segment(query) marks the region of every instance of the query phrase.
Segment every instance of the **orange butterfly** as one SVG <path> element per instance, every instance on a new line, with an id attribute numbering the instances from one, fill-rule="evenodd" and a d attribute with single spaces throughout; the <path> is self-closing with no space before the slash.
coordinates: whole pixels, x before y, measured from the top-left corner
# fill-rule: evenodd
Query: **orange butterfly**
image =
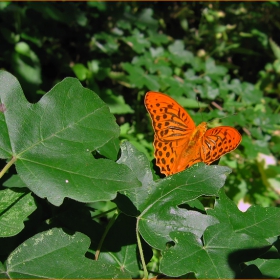
<path id="1" fill-rule="evenodd" d="M 234 128 L 227 126 L 221 126 L 207 130 L 207 123 L 203 122 L 196 127 L 194 122 L 186 110 L 170 97 L 162 93 L 149 91 L 145 97 L 145 105 L 151 117 L 154 130 L 154 143 L 156 163 L 162 172 L 167 176 L 184 170 L 197 162 L 202 162 L 210 164 L 218 159 L 223 155 L 232 151 L 240 144 L 242 138 L 239 132 Z"/>

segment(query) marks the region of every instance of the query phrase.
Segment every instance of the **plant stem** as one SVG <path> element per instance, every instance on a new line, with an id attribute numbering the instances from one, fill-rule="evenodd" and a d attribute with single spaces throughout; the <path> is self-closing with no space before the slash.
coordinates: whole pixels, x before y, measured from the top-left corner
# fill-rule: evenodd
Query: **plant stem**
<path id="1" fill-rule="evenodd" d="M 100 252 L 101 249 L 104 241 L 106 237 L 109 230 L 115 221 L 117 217 L 119 214 L 117 210 L 116 211 L 114 215 L 109 222 L 106 228 L 98 245 L 95 255 L 95 260 L 99 260 L 98 259 Z"/>
<path id="2" fill-rule="evenodd" d="M 148 279 L 148 272 L 145 262 L 143 250 L 141 242 L 140 235 L 138 229 L 139 216 L 137 219 L 136 230 L 136 234 L 137 240 L 139 251 L 141 261 L 143 268 L 144 275 L 143 279 Z"/>
<path id="3" fill-rule="evenodd" d="M 17 158 L 13 156 L 12 158 L 1 171 L 0 173 L 0 177 L 1 179 L 6 172 L 12 165 L 13 163 L 14 165 L 14 163 L 17 159 Z"/>
<path id="4" fill-rule="evenodd" d="M 117 210 L 117 207 L 115 207 L 111 209 L 99 214 L 95 216 L 92 216 L 92 219 L 97 219 L 104 216 L 109 213 L 113 211 Z"/>

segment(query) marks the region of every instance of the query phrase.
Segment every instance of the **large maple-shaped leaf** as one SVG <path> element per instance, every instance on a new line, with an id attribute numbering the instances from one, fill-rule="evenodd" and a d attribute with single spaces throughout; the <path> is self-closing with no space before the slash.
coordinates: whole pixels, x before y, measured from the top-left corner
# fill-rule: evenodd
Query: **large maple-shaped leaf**
<path id="1" fill-rule="evenodd" d="M 25 98 L 18 82 L 10 73 L 0 71 L 0 157 L 14 161 L 18 174 L 27 187 L 42 198 L 47 197 L 49 201 L 55 205 L 60 205 L 66 196 L 82 202 L 89 202 L 101 200 L 112 200 L 116 195 L 117 191 L 138 187 L 139 183 L 128 167 L 105 159 L 95 159 L 90 152 L 97 150 L 113 156 L 116 151 L 114 139 L 119 136 L 119 129 L 112 114 L 110 114 L 108 106 L 93 92 L 81 86 L 78 80 L 73 78 L 66 78 L 44 95 L 38 103 L 30 104 Z"/>
<path id="2" fill-rule="evenodd" d="M 266 239 L 273 237 L 276 237 L 280 235 L 280 223 L 274 221 L 280 221 L 280 209 L 275 207 L 268 207 L 264 208 L 259 206 L 252 206 L 244 213 L 240 211 L 236 205 L 225 194 L 223 190 L 219 194 L 219 199 L 216 200 L 215 204 L 214 209 L 207 210 L 208 214 L 218 219 L 220 223 L 226 223 L 230 224 L 233 230 L 237 233 L 244 233 L 255 238 Z"/>
<path id="3" fill-rule="evenodd" d="M 173 231 L 191 232 L 200 237 L 206 228 L 211 225 L 218 223 L 218 220 L 210 216 L 202 214 L 196 211 L 191 211 L 178 206 L 193 201 L 199 197 L 204 195 L 211 196 L 216 196 L 219 190 L 224 184 L 227 174 L 230 173 L 230 169 L 226 167 L 216 166 L 208 166 L 204 164 L 198 164 L 189 169 L 157 181 L 153 181 L 153 177 L 150 168 L 149 162 L 143 153 L 138 152 L 130 143 L 127 142 L 122 145 L 122 156 L 118 162 L 125 164 L 132 170 L 142 184 L 142 188 L 125 191 L 125 195 L 129 198 L 138 211 L 138 225 L 140 233 L 147 243 L 156 248 L 161 249 L 165 248 L 166 242 L 171 241 L 169 233 Z M 128 207 L 129 203 L 118 203 L 119 207 L 127 214 L 131 214 L 131 208 Z M 133 213 L 137 214 L 137 210 Z"/>
<path id="4" fill-rule="evenodd" d="M 280 209 L 275 207 L 268 207 L 264 208 L 259 206 L 252 206 L 244 213 L 240 211 L 234 203 L 227 197 L 223 191 L 220 191 L 219 195 L 219 199 L 216 200 L 214 209 L 207 210 L 207 213 L 218 219 L 220 223 L 228 224 L 235 233 L 244 233 L 252 238 L 260 240 L 267 240 L 272 245 L 280 234 L 280 225 L 278 221 L 280 220 Z M 280 263 L 278 251 L 273 247 L 264 256 L 254 256 L 259 258 L 249 262 L 246 264 L 254 264 L 263 274 L 264 278 L 278 278 L 280 275 L 280 269 L 278 268 Z"/>
<path id="5" fill-rule="evenodd" d="M 103 263 L 110 264 L 114 267 L 129 274 L 132 278 L 139 278 L 139 273 L 141 266 L 139 261 L 135 230 L 136 221 L 136 217 L 130 217 L 121 213 L 116 217 L 110 219 L 114 221 L 107 233 L 105 228 L 109 225 L 95 221 L 92 217 L 92 212 L 91 212 L 88 204 L 84 204 L 73 201 L 67 201 L 68 207 L 54 218 L 52 221 L 52 225 L 62 225 L 69 230 L 77 232 L 81 232 L 91 238 L 90 252 L 95 254 L 100 245 L 100 241 L 103 239 L 98 260 Z M 146 258 L 148 262 L 152 256 L 152 250 L 147 244 L 144 248 Z"/>
<path id="6" fill-rule="evenodd" d="M 246 264 L 250 265 L 254 265 L 257 266 L 260 271 L 261 271 L 263 278 L 269 279 L 270 278 L 279 279 L 280 277 L 280 261 L 279 254 L 278 254 L 277 258 L 265 259 L 261 258 L 251 261 Z"/>
<path id="7" fill-rule="evenodd" d="M 163 251 L 163 257 L 160 270 L 169 276 L 179 276 L 190 272 L 194 272 L 197 278 L 229 278 L 238 277 L 242 273 L 240 264 L 244 262 L 251 264 L 257 265 L 260 271 L 265 271 L 265 275 L 270 276 L 261 266 L 265 263 L 268 267 L 278 262 L 272 259 L 276 256 L 268 258 L 272 254 L 266 253 L 276 239 L 274 238 L 280 234 L 279 225 L 275 221 L 279 220 L 279 212 L 277 208 L 262 208 L 257 206 L 253 206 L 244 213 L 238 210 L 237 206 L 225 195 L 223 190 L 220 190 L 219 197 L 216 201 L 214 209 L 208 209 L 207 213 L 213 216 L 219 220 L 219 224 L 208 227 L 203 234 L 203 240 L 191 234 L 182 234 L 174 232 L 169 235 L 173 237 L 175 245 L 172 249 Z M 279 272 L 275 268 L 271 275 L 275 275 Z M 259 258 L 258 261 L 251 261 L 257 258 Z"/>
<path id="8" fill-rule="evenodd" d="M 22 244 L 12 252 L 8 258 L 4 268 L 0 272 L 0 277 L 5 276 L 11 278 L 57 278 L 61 279 L 65 278 L 69 279 L 92 278 L 130 278 L 129 274 L 126 273 L 105 261 L 97 261 L 91 260 L 85 257 L 85 254 L 89 247 L 90 243 L 90 239 L 85 235 L 78 232 L 74 234 L 67 234 L 61 229 L 54 228 L 45 232 L 40 233 L 29 239 Z"/>
<path id="9" fill-rule="evenodd" d="M 183 275 L 192 272 L 194 272 L 197 278 L 209 278 L 213 279 L 222 278 L 226 278 L 231 279 L 236 277 L 241 271 L 239 264 L 250 257 L 252 251 L 261 253 L 261 251 L 269 247 L 269 243 L 264 240 L 263 241 L 257 240 L 243 233 L 235 233 L 228 224 L 215 224 L 206 229 L 203 236 L 203 241 L 199 238 L 191 233 L 175 232 L 169 233 L 176 245 L 162 252 L 163 257 L 160 266 L 160 271 L 166 275 L 174 277 Z"/>

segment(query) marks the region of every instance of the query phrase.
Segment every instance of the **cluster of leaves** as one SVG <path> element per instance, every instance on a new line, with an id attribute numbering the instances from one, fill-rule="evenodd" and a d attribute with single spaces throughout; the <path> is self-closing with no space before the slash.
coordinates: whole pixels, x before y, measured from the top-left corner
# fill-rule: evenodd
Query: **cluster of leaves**
<path id="1" fill-rule="evenodd" d="M 0 2 L 1 66 L 18 78 L 4 71 L 0 71 L 0 158 L 8 160 L 2 162 L 0 198 L 0 243 L 1 251 L 0 276 L 14 278 L 112 278 L 148 277 L 146 262 L 151 277 L 161 273 L 170 277 L 223 278 L 279 277 L 279 242 L 280 228 L 276 222 L 280 217 L 280 210 L 276 207 L 280 189 L 280 168 L 277 161 L 280 153 L 279 120 L 280 50 L 278 41 L 280 5 L 276 2 L 268 2 L 257 5 L 250 3 L 112 3 L 95 2 L 74 3 L 31 3 Z M 221 124 L 234 126 L 242 132 L 243 138 L 240 148 L 233 153 L 222 158 L 221 164 L 232 168 L 199 164 L 178 174 L 162 179 L 151 169 L 153 133 L 143 103 L 143 95 L 149 90 L 165 92 L 187 108 L 196 122 L 215 120 L 208 125 L 215 126 Z M 260 205 L 250 207 L 244 214 L 234 204 L 243 200 Z M 67 78 L 60 82 L 65 76 L 73 76 L 79 79 Z M 130 140 L 120 145 L 119 139 Z M 224 194 L 225 189 L 235 203 Z"/>
<path id="2" fill-rule="evenodd" d="M 279 277 L 279 266 L 277 237 L 280 231 L 279 223 L 273 223 L 280 218 L 280 209 L 273 207 L 264 208 L 252 205 L 246 213 L 242 213 L 232 201 L 226 197 L 222 188 L 230 169 L 222 166 L 198 164 L 180 173 L 161 179 L 154 178 L 149 161 L 145 155 L 137 150 L 128 142 L 121 144 L 121 157 L 115 162 L 119 146 L 116 140 L 119 135 L 119 130 L 108 107 L 98 96 L 91 91 L 82 87 L 76 78 L 67 78 L 59 83 L 36 104 L 31 104 L 24 98 L 22 90 L 17 80 L 9 73 L 2 71 L 0 75 L 1 91 L 1 115 L 0 124 L 1 134 L 0 157 L 11 159 L 2 171 L 1 176 L 14 163 L 18 173 L 4 183 L 5 189 L 1 190 L 1 241 L 2 254 L 7 253 L 18 241 L 19 236 L 23 233 L 25 237 L 34 232 L 34 227 L 39 226 L 37 234 L 28 238 L 8 255 L 5 265 L 1 263 L 1 275 L 12 278 L 28 278 L 32 277 L 55 278 L 122 278 L 139 277 L 138 245 L 142 261 L 151 259 L 151 247 L 159 250 L 162 254 L 159 271 L 167 276 L 179 276 L 194 273 L 197 278 L 222 278 L 245 277 L 243 275 Z M 114 200 L 119 213 L 112 217 L 106 229 L 92 208 L 98 208 L 98 202 Z M 50 203 L 57 207 L 54 215 L 44 222 L 39 214 L 44 208 L 43 198 L 47 198 Z M 213 197 L 219 196 L 213 209 L 206 209 L 199 199 L 204 196 Z M 136 243 L 135 229 L 150 246 L 143 250 L 139 235 Z M 95 262 L 85 256 L 86 251 L 99 257 Z M 144 277 L 148 276 L 147 270 L 143 261 Z M 92 156 L 91 151 L 96 151 L 101 156 Z M 28 216 L 30 220 L 24 226 L 24 221 Z M 64 230 L 56 228 L 63 226 Z"/>

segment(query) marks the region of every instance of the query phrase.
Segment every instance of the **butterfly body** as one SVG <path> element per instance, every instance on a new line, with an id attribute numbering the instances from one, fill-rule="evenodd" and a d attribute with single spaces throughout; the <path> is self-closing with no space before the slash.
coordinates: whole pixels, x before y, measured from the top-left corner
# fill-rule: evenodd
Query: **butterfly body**
<path id="1" fill-rule="evenodd" d="M 241 141 L 241 136 L 237 130 L 231 127 L 225 126 L 218 127 L 207 130 L 207 123 L 203 122 L 197 126 L 183 107 L 170 97 L 162 93 L 154 92 L 148 92 L 145 97 L 145 105 L 151 117 L 155 134 L 154 139 L 154 143 L 156 163 L 160 168 L 161 172 L 166 175 L 170 175 L 181 171 L 198 162 L 202 162 L 209 164 L 218 159 L 223 155 L 235 149 Z"/>
<path id="2" fill-rule="evenodd" d="M 201 148 L 203 140 L 204 135 L 207 129 L 207 122 L 203 122 L 197 126 L 194 130 L 190 136 L 190 137 L 189 141 L 187 141 L 185 146 L 182 147 L 182 152 L 178 154 L 176 162 L 172 170 L 172 174 L 179 172 L 187 168 L 196 163 L 201 161 Z"/>

